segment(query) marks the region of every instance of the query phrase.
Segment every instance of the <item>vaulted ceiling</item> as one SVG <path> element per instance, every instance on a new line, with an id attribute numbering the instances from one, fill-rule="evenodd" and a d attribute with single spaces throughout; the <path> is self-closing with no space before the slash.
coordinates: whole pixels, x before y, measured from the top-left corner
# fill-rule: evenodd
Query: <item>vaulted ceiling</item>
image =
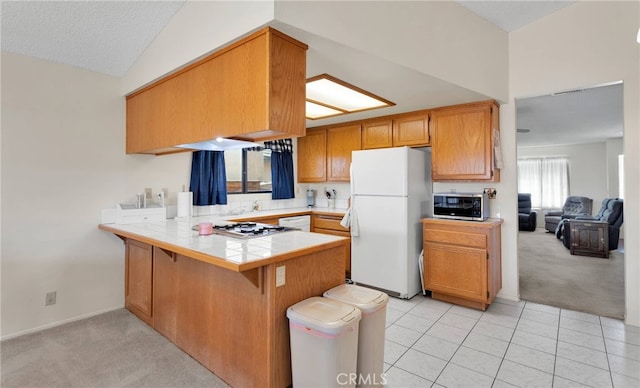
<path id="1" fill-rule="evenodd" d="M 121 78 L 182 6 L 182 1 L 1 1 L 2 50 L 78 67 Z M 542 138 L 547 143 L 574 141 L 578 138 L 572 132 L 575 127 L 583 136 L 581 142 L 599 141 L 605 138 L 622 136 L 621 91 L 622 85 L 609 88 L 601 88 L 557 96 L 551 104 L 542 98 L 518 100 L 517 127 L 531 130 L 528 134 L 518 134 L 519 146 L 543 145 Z M 384 62 L 379 60 L 369 71 L 370 82 L 378 85 L 395 97 L 384 95 L 398 104 L 394 109 L 399 112 L 444 104 L 471 101 L 487 97 Z M 572 4 L 575 1 L 457 1 L 463 6 L 507 32 L 515 30 Z M 321 58 L 340 57 L 345 64 L 350 60 L 357 61 L 362 54 L 328 41 L 317 40 L 313 42 L 315 52 L 333 55 L 308 55 L 308 75 L 323 73 L 322 68 L 330 65 Z M 307 123 L 311 126 L 354 119 L 346 116 L 341 119 Z M 594 106 L 599 106 L 600 117 L 593 117 Z M 603 109 L 602 99 L 606 99 L 608 108 Z M 612 93 L 619 93 L 619 98 L 612 98 Z"/>

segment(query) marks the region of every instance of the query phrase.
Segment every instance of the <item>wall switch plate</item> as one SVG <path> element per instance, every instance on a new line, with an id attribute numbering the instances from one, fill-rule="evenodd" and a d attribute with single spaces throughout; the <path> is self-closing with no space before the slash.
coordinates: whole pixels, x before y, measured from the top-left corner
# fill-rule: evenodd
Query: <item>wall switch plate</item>
<path id="1" fill-rule="evenodd" d="M 280 267 L 276 267 L 276 287 L 282 286 L 285 285 L 285 266 L 278 266 Z"/>

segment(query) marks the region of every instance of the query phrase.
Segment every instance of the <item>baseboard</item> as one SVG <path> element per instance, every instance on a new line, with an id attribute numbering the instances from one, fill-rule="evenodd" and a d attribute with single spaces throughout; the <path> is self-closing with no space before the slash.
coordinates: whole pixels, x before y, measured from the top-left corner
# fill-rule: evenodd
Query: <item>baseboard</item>
<path id="1" fill-rule="evenodd" d="M 81 315 L 60 321 L 48 324 L 31 329 L 26 330 L 14 333 L 4 336 L 0 337 L 0 342 L 11 339 L 19 337 L 25 335 L 34 333 L 51 328 L 63 325 L 69 323 L 85 319 L 106 313 L 124 308 L 124 305 L 120 305 L 90 313 Z"/>

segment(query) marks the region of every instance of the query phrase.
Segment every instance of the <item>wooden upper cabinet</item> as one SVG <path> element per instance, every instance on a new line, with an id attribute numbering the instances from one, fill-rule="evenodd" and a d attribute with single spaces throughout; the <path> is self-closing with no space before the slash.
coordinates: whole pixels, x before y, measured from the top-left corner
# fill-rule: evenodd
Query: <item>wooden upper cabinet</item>
<path id="1" fill-rule="evenodd" d="M 191 143 L 214 139 L 219 136 L 254 141 L 303 136 L 305 132 L 306 45 L 272 28 L 267 27 L 127 96 L 127 110 L 126 114 L 127 134 L 126 152 L 157 154 L 185 151 L 175 145 Z"/>
<path id="2" fill-rule="evenodd" d="M 326 129 L 316 129 L 314 130 L 307 130 L 306 136 L 297 138 L 297 156 L 298 182 L 304 183 L 325 182 L 327 177 L 326 172 L 327 156 L 327 133 Z"/>
<path id="3" fill-rule="evenodd" d="M 435 109 L 431 113 L 432 179 L 436 181 L 445 181 L 450 180 L 499 182 L 500 178 L 499 169 L 494 167 L 494 128 L 499 135 L 499 112 L 497 104 L 493 101 L 467 104 L 462 105 Z"/>
<path id="4" fill-rule="evenodd" d="M 393 124 L 392 120 L 383 120 L 385 121 L 367 122 L 363 123 L 362 128 L 362 149 L 388 148 L 393 146 Z"/>
<path id="5" fill-rule="evenodd" d="M 327 130 L 327 181 L 331 181 L 346 182 L 350 181 L 350 175 L 351 155 L 352 151 L 361 149 L 361 125 L 358 124 L 341 127 L 332 127 Z"/>
<path id="6" fill-rule="evenodd" d="M 370 149 L 405 146 L 420 147 L 429 145 L 429 115 L 428 111 L 420 111 L 402 115 L 388 116 L 383 120 L 367 121 L 362 124 L 362 149 Z"/>
<path id="7" fill-rule="evenodd" d="M 411 115 L 398 117 L 393 120 L 393 146 L 425 146 L 429 145 L 429 117 L 428 113 L 422 113 L 417 115 Z"/>

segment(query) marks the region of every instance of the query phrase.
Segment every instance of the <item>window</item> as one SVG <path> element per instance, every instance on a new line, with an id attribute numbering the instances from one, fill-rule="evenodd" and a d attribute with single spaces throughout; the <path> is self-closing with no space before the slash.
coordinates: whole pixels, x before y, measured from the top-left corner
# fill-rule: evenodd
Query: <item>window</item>
<path id="1" fill-rule="evenodd" d="M 523 193 L 530 193 L 532 196 L 532 207 L 545 209 L 562 207 L 566 198 L 569 194 L 569 166 L 567 158 L 529 158 L 517 160 L 518 178 L 518 192 Z"/>
<path id="2" fill-rule="evenodd" d="M 248 149 L 231 149 L 225 151 L 225 163 L 227 179 L 227 194 L 261 193 L 271 192 L 272 188 L 271 183 L 271 150 L 267 149 L 256 151 Z"/>

